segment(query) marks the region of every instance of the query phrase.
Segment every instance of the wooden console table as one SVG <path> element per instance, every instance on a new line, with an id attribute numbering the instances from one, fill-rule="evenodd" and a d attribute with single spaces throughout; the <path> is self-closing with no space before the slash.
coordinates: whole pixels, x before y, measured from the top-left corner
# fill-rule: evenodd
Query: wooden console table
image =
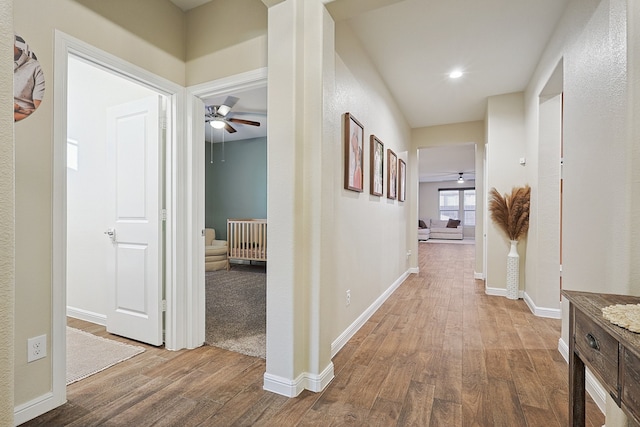
<path id="1" fill-rule="evenodd" d="M 640 297 L 572 291 L 561 292 L 570 301 L 569 325 L 569 425 L 574 426 L 585 426 L 585 365 L 594 374 L 617 404 L 627 414 L 630 422 L 640 425 L 640 353 L 640 335 L 613 324 L 603 318 L 601 309 L 612 304 L 640 304 Z"/>

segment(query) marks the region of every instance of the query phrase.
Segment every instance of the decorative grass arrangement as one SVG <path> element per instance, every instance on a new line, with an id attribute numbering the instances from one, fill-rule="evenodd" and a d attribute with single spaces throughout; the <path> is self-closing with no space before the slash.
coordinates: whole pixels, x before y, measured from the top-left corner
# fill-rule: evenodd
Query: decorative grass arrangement
<path id="1" fill-rule="evenodd" d="M 523 187 L 514 187 L 510 195 L 506 193 L 503 197 L 495 188 L 492 188 L 489 194 L 489 209 L 492 220 L 508 235 L 509 239 L 517 241 L 527 233 L 529 225 L 530 197 L 530 187 L 527 185 Z"/>

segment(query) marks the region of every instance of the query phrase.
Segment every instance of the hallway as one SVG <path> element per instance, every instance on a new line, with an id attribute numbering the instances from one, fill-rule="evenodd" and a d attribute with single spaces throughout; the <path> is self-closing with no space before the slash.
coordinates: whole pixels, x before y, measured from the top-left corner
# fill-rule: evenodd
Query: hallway
<path id="1" fill-rule="evenodd" d="M 336 379 L 321 393 L 303 392 L 298 398 L 289 399 L 262 390 L 264 360 L 206 346 L 190 351 L 170 352 L 149 347 L 145 353 L 68 387 L 68 404 L 25 424 L 53 426 L 77 425 L 144 426 L 210 426 L 251 425 L 274 426 L 312 425 L 405 426 L 566 426 L 568 421 L 567 365 L 557 349 L 561 321 L 534 317 L 522 300 L 485 296 L 482 281 L 473 280 L 474 245 L 420 245 L 419 256 L 420 274 L 411 275 L 334 358 Z M 587 426 L 600 427 L 605 419 L 592 400 L 588 399 Z"/>

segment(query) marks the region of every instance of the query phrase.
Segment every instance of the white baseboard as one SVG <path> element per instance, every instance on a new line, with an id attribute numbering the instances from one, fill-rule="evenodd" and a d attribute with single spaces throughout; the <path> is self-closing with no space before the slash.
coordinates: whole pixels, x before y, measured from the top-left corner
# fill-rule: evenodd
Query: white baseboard
<path id="1" fill-rule="evenodd" d="M 562 314 L 561 309 L 546 308 L 542 307 L 537 307 L 533 301 L 525 291 L 523 298 L 525 302 L 535 316 L 547 318 L 560 319 Z"/>
<path id="2" fill-rule="evenodd" d="M 58 407 L 67 402 L 65 401 L 57 402 L 52 392 L 48 392 L 28 402 L 14 407 L 14 425 L 17 426 L 37 417 Z"/>
<path id="3" fill-rule="evenodd" d="M 411 268 L 407 271 L 411 274 L 419 274 L 419 268 L 417 267 L 413 267 L 415 268 Z"/>
<path id="4" fill-rule="evenodd" d="M 484 280 L 485 278 L 484 273 L 480 272 L 474 272 L 474 279 L 479 280 Z"/>
<path id="5" fill-rule="evenodd" d="M 485 293 L 486 295 L 495 296 L 501 296 L 506 297 L 506 288 L 501 288 L 485 287 Z M 519 293 L 519 298 L 523 298 L 524 295 L 524 291 L 520 290 Z"/>
<path id="6" fill-rule="evenodd" d="M 331 344 L 331 357 L 332 359 L 338 352 L 355 334 L 389 297 L 406 279 L 410 273 L 410 270 L 404 273 L 378 298 Z"/>
<path id="7" fill-rule="evenodd" d="M 283 396 L 292 398 L 297 396 L 305 389 L 315 392 L 321 392 L 331 381 L 334 377 L 334 366 L 332 362 L 319 374 L 311 374 L 306 372 L 301 374 L 293 381 L 288 379 L 271 374 L 265 373 L 264 376 L 263 389 Z"/>
<path id="8" fill-rule="evenodd" d="M 585 386 L 586 390 L 592 398 L 602 413 L 606 415 L 606 398 L 607 394 L 605 390 L 587 367 L 585 370 Z M 567 363 L 569 363 L 569 349 L 567 344 L 560 337 L 558 345 L 558 350 L 561 354 Z"/>
<path id="9" fill-rule="evenodd" d="M 103 326 L 106 326 L 106 322 L 107 318 L 106 315 L 101 314 L 78 308 L 67 306 L 67 316 L 70 317 L 75 318 L 96 324 Z"/>

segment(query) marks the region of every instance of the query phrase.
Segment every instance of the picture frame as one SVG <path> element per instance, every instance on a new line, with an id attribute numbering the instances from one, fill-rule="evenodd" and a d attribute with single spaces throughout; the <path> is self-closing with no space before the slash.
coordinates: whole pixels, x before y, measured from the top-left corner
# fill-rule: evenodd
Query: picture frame
<path id="1" fill-rule="evenodd" d="M 363 188 L 364 174 L 363 169 L 364 147 L 364 127 L 353 115 L 348 112 L 344 114 L 344 145 L 345 149 L 344 186 L 345 189 L 357 192 L 363 192 Z"/>
<path id="2" fill-rule="evenodd" d="M 406 198 L 406 164 L 404 160 L 400 159 L 398 161 L 398 202 L 404 202 Z"/>
<path id="3" fill-rule="evenodd" d="M 397 167 L 398 163 L 396 154 L 389 148 L 387 151 L 387 198 L 394 200 L 397 198 L 398 183 L 397 174 Z"/>
<path id="4" fill-rule="evenodd" d="M 370 195 L 383 196 L 384 172 L 384 144 L 374 135 L 370 135 Z"/>

